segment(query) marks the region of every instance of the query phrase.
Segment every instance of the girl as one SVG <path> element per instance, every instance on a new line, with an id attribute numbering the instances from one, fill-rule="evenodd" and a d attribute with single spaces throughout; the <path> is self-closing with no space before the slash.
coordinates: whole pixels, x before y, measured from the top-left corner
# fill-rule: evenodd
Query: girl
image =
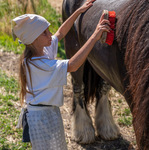
<path id="1" fill-rule="evenodd" d="M 110 24 L 108 20 L 104 20 L 102 16 L 94 32 L 82 48 L 69 60 L 54 60 L 57 53 L 58 43 L 68 32 L 71 28 L 74 22 L 79 15 L 84 12 L 93 5 L 94 0 L 87 0 L 85 4 L 73 13 L 61 26 L 58 30 L 53 36 L 48 29 L 50 23 L 44 18 L 38 15 L 32 14 L 26 14 L 13 19 L 14 24 L 13 31 L 12 29 L 14 38 L 18 37 L 26 47 L 24 52 L 21 57 L 20 68 L 20 72 L 21 90 L 20 94 L 22 106 L 24 101 L 27 106 L 27 108 L 23 116 L 23 142 L 31 142 L 33 150 L 66 150 L 67 147 L 64 134 L 64 130 L 61 116 L 60 112 L 59 107 L 63 105 L 63 85 L 65 85 L 67 81 L 67 72 L 75 72 L 84 62 L 94 45 L 100 38 L 103 32 L 103 31 L 110 32 L 109 24 Z"/>

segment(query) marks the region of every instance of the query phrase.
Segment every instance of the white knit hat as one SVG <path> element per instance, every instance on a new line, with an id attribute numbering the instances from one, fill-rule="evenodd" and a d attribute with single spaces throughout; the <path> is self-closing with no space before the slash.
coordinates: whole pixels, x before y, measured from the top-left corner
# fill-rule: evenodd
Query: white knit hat
<path id="1" fill-rule="evenodd" d="M 50 23 L 43 17 L 38 15 L 32 14 L 25 14 L 20 16 L 19 16 L 13 19 L 12 22 L 12 33 L 14 41 L 17 37 L 21 40 L 21 41 L 23 44 L 28 45 L 32 43 L 33 43 L 34 40 L 50 26 Z"/>

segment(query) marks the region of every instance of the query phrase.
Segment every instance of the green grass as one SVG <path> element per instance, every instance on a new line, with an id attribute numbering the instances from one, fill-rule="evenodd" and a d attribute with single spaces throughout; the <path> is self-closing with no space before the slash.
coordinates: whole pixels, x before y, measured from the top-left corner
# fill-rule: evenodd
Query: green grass
<path id="1" fill-rule="evenodd" d="M 118 119 L 119 125 L 127 126 L 131 126 L 132 124 L 132 117 L 128 116 L 129 117 L 124 116 Z"/>
<path id="2" fill-rule="evenodd" d="M 132 116 L 129 108 L 125 108 L 121 114 L 120 113 L 120 118 L 118 120 L 119 125 L 127 126 L 131 126 L 132 124 Z"/>
<path id="3" fill-rule="evenodd" d="M 25 47 L 23 44 L 19 44 L 19 42 L 17 41 L 13 41 L 12 37 L 9 35 L 5 33 L 0 32 L 0 48 L 4 49 L 2 50 L 4 51 L 11 52 L 12 51 L 16 54 L 21 54 Z"/>
<path id="4" fill-rule="evenodd" d="M 20 44 L 19 45 L 18 40 L 14 42 L 12 37 L 11 34 L 11 20 L 16 17 L 25 13 L 23 7 L 24 9 L 23 3 L 18 3 L 18 1 L 14 0 L 2 0 L 0 3 L 0 49 L 1 47 L 4 51 L 8 51 L 8 52 L 12 51 L 16 54 L 21 54 L 23 51 L 25 47 L 23 44 Z M 53 34 L 57 31 L 61 24 L 61 15 L 57 13 L 56 12 L 47 1 L 48 0 L 41 0 L 37 1 L 33 1 L 35 2 L 36 13 L 46 18 L 51 24 L 49 28 L 50 32 Z M 58 57 L 65 59 L 66 57 L 64 49 L 64 45 L 63 40 L 58 44 Z M 30 11 L 26 13 L 33 13 L 32 10 L 28 10 Z"/>
<path id="5" fill-rule="evenodd" d="M 0 150 L 30 150 L 31 148 L 30 144 L 28 144 L 21 142 L 22 138 L 22 129 L 16 129 L 17 122 L 20 112 L 20 107 L 18 107 L 19 100 L 18 95 L 18 84 L 16 80 L 12 77 L 8 77 L 5 73 L 0 70 L 0 91 L 1 89 L 0 96 Z"/>
<path id="6" fill-rule="evenodd" d="M 120 99 L 118 99 L 118 103 L 122 103 L 122 100 Z"/>
<path id="7" fill-rule="evenodd" d="M 12 93 L 17 94 L 18 90 L 18 84 L 14 78 L 13 77 L 9 77 L 0 70 L 0 87 L 4 87 L 4 89 L 5 89 L 7 93 Z"/>

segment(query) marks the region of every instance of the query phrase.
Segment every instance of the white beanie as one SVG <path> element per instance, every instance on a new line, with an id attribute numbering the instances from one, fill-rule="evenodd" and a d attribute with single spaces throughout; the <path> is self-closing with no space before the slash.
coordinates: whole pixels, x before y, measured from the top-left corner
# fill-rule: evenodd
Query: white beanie
<path id="1" fill-rule="evenodd" d="M 20 39 L 23 44 L 28 45 L 34 42 L 34 40 L 50 26 L 50 23 L 43 17 L 38 15 L 32 14 L 26 14 L 19 16 L 13 19 L 12 22 L 12 33 L 14 41 L 17 37 Z"/>

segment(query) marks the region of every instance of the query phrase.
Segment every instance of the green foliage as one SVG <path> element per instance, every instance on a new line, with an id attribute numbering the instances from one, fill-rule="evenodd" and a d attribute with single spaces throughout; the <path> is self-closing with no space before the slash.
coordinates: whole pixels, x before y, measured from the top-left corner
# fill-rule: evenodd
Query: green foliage
<path id="1" fill-rule="evenodd" d="M 7 93 L 11 93 L 9 92 L 14 93 L 16 94 L 18 90 L 18 84 L 14 78 L 12 77 L 9 78 L 9 77 L 0 70 L 0 87 L 4 87 Z"/>
<path id="2" fill-rule="evenodd" d="M 21 54 L 25 47 L 23 44 L 19 44 L 17 40 L 14 42 L 11 35 L 11 20 L 16 17 L 25 13 L 25 2 L 21 1 L 13 0 L 2 0 L 0 3 L 0 49 L 1 47 L 4 51 L 8 51 L 8 52 L 12 51 L 16 54 Z M 47 0 L 41 0 L 37 1 L 33 1 L 35 2 L 36 13 L 46 18 L 51 24 L 49 28 L 50 32 L 54 34 L 58 29 L 60 27 L 61 21 L 61 15 L 57 13 L 56 12 L 51 6 L 48 2 Z M 65 58 L 66 58 L 65 54 L 63 41 L 62 40 L 59 44 L 58 49 L 58 57 Z M 26 13 L 33 13 L 32 10 L 27 10 L 30 11 Z"/>
<path id="3" fill-rule="evenodd" d="M 22 13 L 21 9 L 22 11 L 23 7 L 21 4 L 21 3 L 18 2 L 18 0 L 1 0 L 0 3 L 0 31 L 5 32 L 9 34 L 10 34 L 11 30 L 11 22 L 12 18 L 15 18 L 13 17 L 18 16 L 22 14 Z"/>
<path id="4" fill-rule="evenodd" d="M 126 116 L 132 115 L 131 114 L 131 112 L 129 108 L 125 108 L 123 114 L 121 115 Z"/>
<path id="5" fill-rule="evenodd" d="M 16 40 L 17 41 L 13 41 L 13 38 L 9 35 L 5 33 L 0 33 L 0 48 L 4 49 L 2 50 L 4 51 L 11 52 L 12 51 L 16 54 L 21 54 L 25 47 L 23 44 L 18 44 L 20 43 Z"/>
<path id="6" fill-rule="evenodd" d="M 31 148 L 30 144 L 23 143 L 21 142 L 22 136 L 22 129 L 17 129 L 15 128 L 17 124 L 18 116 L 19 118 L 20 109 L 18 109 L 18 102 L 19 100 L 17 92 L 18 90 L 18 84 L 16 80 L 12 77 L 9 77 L 4 73 L 0 70 L 0 110 L 0 149 L 3 150 L 19 150 L 17 149 L 26 150 L 30 150 Z"/>
<path id="7" fill-rule="evenodd" d="M 125 117 L 127 116 L 124 116 L 120 118 L 119 117 L 118 121 L 120 125 L 128 126 L 132 125 L 132 117 L 131 116 Z"/>
<path id="8" fill-rule="evenodd" d="M 120 99 L 118 99 L 118 103 L 122 103 L 122 100 Z"/>
<path id="9" fill-rule="evenodd" d="M 118 123 L 121 125 L 128 126 L 132 125 L 132 116 L 129 108 L 125 108 L 123 111 L 123 113 L 119 116 L 122 116 L 118 119 Z"/>

